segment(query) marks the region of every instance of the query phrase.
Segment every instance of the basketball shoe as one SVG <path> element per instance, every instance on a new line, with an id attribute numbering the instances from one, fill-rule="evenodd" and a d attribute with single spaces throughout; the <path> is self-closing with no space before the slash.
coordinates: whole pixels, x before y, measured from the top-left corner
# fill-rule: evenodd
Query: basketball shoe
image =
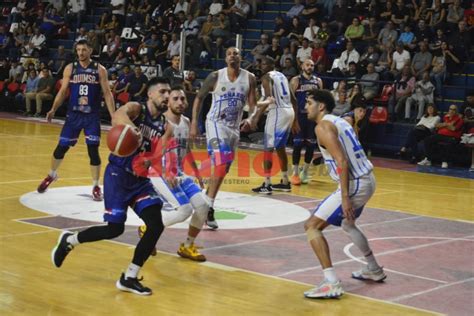
<path id="1" fill-rule="evenodd" d="M 206 221 L 206 225 L 213 230 L 214 230 L 218 229 L 218 225 L 215 219 L 214 215 L 215 211 L 214 208 L 210 207 L 208 214 L 207 220 Z"/>
<path id="2" fill-rule="evenodd" d="M 37 189 L 37 192 L 40 193 L 44 193 L 52 182 L 56 181 L 58 178 L 58 176 L 57 175 L 53 177 L 49 175 L 40 183 L 40 184 Z"/>
<path id="3" fill-rule="evenodd" d="M 281 180 L 279 184 L 272 185 L 272 187 L 271 187 L 274 191 L 291 192 L 291 184 L 289 182 L 286 184 L 283 183 L 283 180 Z"/>
<path id="4" fill-rule="evenodd" d="M 144 234 L 145 233 L 147 228 L 146 225 L 142 225 L 138 227 L 138 234 L 140 238 L 142 238 Z M 157 255 L 157 251 L 156 247 L 154 247 L 150 255 L 152 256 L 156 256 Z"/>
<path id="5" fill-rule="evenodd" d="M 58 242 L 56 246 L 52 251 L 51 255 L 53 264 L 58 268 L 61 267 L 62 264 L 69 252 L 73 250 L 74 246 L 71 244 L 67 242 L 67 238 L 72 235 L 74 234 L 65 230 L 64 232 L 62 232 L 58 239 Z"/>
<path id="6" fill-rule="evenodd" d="M 388 276 L 383 272 L 383 267 L 379 267 L 379 268 L 375 270 L 370 270 L 367 266 L 362 269 L 358 271 L 352 272 L 352 278 L 360 280 L 371 280 L 377 282 L 382 282 Z"/>
<path id="7" fill-rule="evenodd" d="M 194 243 L 193 243 L 188 247 L 186 247 L 184 243 L 181 243 L 179 248 L 177 252 L 177 254 L 183 258 L 187 258 L 191 260 L 196 261 L 202 262 L 206 261 L 206 257 L 198 251 L 198 250 Z"/>
<path id="8" fill-rule="evenodd" d="M 303 169 L 300 173 L 300 177 L 302 185 L 303 184 L 308 184 L 309 182 L 309 177 L 307 172 L 304 172 Z"/>
<path id="9" fill-rule="evenodd" d="M 256 193 L 268 195 L 271 195 L 272 193 L 272 187 L 270 184 L 269 186 L 265 185 L 265 182 L 262 182 L 264 183 L 260 186 L 252 189 L 253 192 Z"/>
<path id="10" fill-rule="evenodd" d="M 340 280 L 335 283 L 331 283 L 327 280 L 323 280 L 319 285 L 303 293 L 306 298 L 335 298 L 339 297 L 344 294 L 344 291 Z"/>
<path id="11" fill-rule="evenodd" d="M 120 279 L 116 282 L 116 286 L 119 290 L 127 292 L 130 292 L 135 294 L 144 296 L 145 295 L 151 295 L 153 291 L 149 288 L 144 286 L 139 282 L 144 279 L 143 278 L 137 279 L 139 278 L 125 278 L 125 274 L 123 273 L 122 272 Z"/>
<path id="12" fill-rule="evenodd" d="M 103 197 L 101 189 L 99 186 L 94 186 L 92 192 L 92 197 L 94 201 L 102 201 L 103 199 Z"/>
<path id="13" fill-rule="evenodd" d="M 301 180 L 299 176 L 300 175 L 296 175 L 296 174 L 292 176 L 291 176 L 290 180 L 291 184 L 296 185 L 301 185 Z"/>

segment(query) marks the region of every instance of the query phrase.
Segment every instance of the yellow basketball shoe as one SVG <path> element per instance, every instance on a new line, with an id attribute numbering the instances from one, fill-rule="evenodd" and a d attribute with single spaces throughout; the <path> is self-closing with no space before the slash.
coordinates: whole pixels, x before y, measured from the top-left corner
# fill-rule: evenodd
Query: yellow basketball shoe
<path id="1" fill-rule="evenodd" d="M 198 250 L 194 243 L 193 243 L 188 247 L 186 247 L 184 243 L 181 243 L 179 248 L 177 252 L 178 255 L 184 258 L 187 258 L 191 260 L 196 261 L 202 262 L 206 261 L 206 257 L 198 251 Z"/>
<path id="2" fill-rule="evenodd" d="M 142 225 L 138 227 L 138 234 L 141 239 L 145 233 L 147 228 L 146 225 Z M 156 247 L 154 247 L 150 255 L 152 256 L 156 256 L 157 255 L 157 251 Z"/>

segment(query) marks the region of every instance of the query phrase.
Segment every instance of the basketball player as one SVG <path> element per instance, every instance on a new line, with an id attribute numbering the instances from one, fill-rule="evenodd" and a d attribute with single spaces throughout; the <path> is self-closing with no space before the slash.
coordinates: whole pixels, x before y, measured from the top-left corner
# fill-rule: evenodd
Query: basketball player
<path id="1" fill-rule="evenodd" d="M 112 125 L 128 124 L 135 127 L 142 138 L 142 145 L 135 153 L 128 157 L 120 157 L 110 154 L 109 161 L 104 174 L 104 195 L 105 209 L 104 220 L 108 225 L 90 227 L 85 230 L 75 233 L 65 231 L 60 235 L 57 246 L 52 251 L 53 264 L 59 268 L 70 251 L 80 244 L 116 238 L 124 232 L 128 206 L 133 208 L 134 212 L 144 221 L 148 228 L 136 247 L 132 261 L 116 283 L 118 289 L 140 295 L 150 295 L 153 290 L 142 285 L 138 276 L 139 271 L 152 252 L 156 243 L 164 229 L 161 216 L 162 201 L 148 178 L 137 175 L 137 162 L 141 162 L 143 168 L 147 168 L 151 164 L 150 160 L 143 159 L 146 153 L 150 152 L 152 148 L 151 144 L 161 137 L 165 142 L 171 135 L 172 130 L 166 123 L 166 119 L 163 114 L 166 110 L 170 87 L 167 79 L 159 78 L 154 78 L 149 81 L 147 90 L 148 100 L 145 104 L 130 102 L 118 109 L 112 119 Z M 170 178 L 169 185 L 174 187 L 174 183 Z"/>
<path id="2" fill-rule="evenodd" d="M 326 90 L 313 90 L 308 93 L 306 108 L 308 119 L 317 123 L 316 131 L 319 147 L 328 169 L 331 178 L 339 184 L 338 189 L 321 202 L 305 225 L 307 238 L 323 269 L 325 279 L 316 287 L 304 293 L 307 298 L 323 298 L 338 297 L 344 293 L 341 283 L 338 279 L 331 262 L 328 245 L 322 231 L 329 225 L 341 226 L 365 257 L 368 265 L 361 270 L 351 274 L 353 278 L 364 280 L 383 281 L 386 277 L 383 268 L 378 265 L 365 236 L 355 224 L 365 205 L 375 191 L 375 179 L 372 172 L 373 166 L 366 156 L 350 124 L 342 118 L 330 114 L 335 106 L 335 102 L 330 92 Z"/>
<path id="3" fill-rule="evenodd" d="M 295 118 L 296 101 L 290 91 L 288 81 L 285 75 L 280 72 L 274 70 L 275 66 L 275 61 L 270 57 L 264 57 L 261 62 L 262 78 L 262 86 L 264 101 L 258 102 L 257 117 L 267 109 L 269 109 L 266 120 L 264 136 L 264 166 L 265 180 L 263 184 L 259 187 L 252 189 L 253 192 L 264 194 L 271 194 L 273 190 L 278 191 L 291 192 L 291 186 L 288 176 L 288 161 L 286 151 L 286 146 L 291 128 L 294 124 Z M 282 179 L 279 184 L 272 185 L 270 176 L 273 162 L 273 150 L 275 149 L 278 156 L 282 174 Z"/>
<path id="4" fill-rule="evenodd" d="M 49 123 L 66 97 L 68 89 L 70 89 L 70 95 L 66 120 L 60 135 L 59 143 L 54 151 L 51 161 L 51 168 L 48 175 L 37 188 L 38 193 L 44 193 L 51 183 L 58 179 L 57 170 L 70 147 L 75 145 L 81 131 L 84 131 L 90 162 L 93 185 L 92 196 L 94 201 L 102 201 L 102 195 L 99 183 L 101 161 L 98 149 L 99 148 L 101 131 L 100 124 L 101 89 L 111 118 L 115 110 L 115 105 L 108 81 L 107 71 L 102 65 L 90 59 L 92 48 L 86 40 L 79 40 L 75 47 L 78 61 L 67 65 L 64 70 L 61 88 L 56 96 L 51 109 L 46 116 Z"/>
<path id="5" fill-rule="evenodd" d="M 162 212 L 163 223 L 165 227 L 171 226 L 184 221 L 192 215 L 187 238 L 180 246 L 177 252 L 181 257 L 190 259 L 196 261 L 206 261 L 206 257 L 199 252 L 194 242 L 206 220 L 209 209 L 209 205 L 201 190 L 204 186 L 190 148 L 189 140 L 190 122 L 188 118 L 183 115 L 188 106 L 187 99 L 183 88 L 179 86 L 171 87 L 171 91 L 168 103 L 168 109 L 165 114 L 166 118 L 173 129 L 173 137 L 177 144 L 176 148 L 172 149 L 177 158 L 177 170 L 178 184 L 175 188 L 170 188 L 166 180 L 162 177 L 152 177 L 151 180 L 162 196 L 174 206 L 177 206 L 176 211 Z M 201 188 L 194 182 L 192 177 L 184 174 L 184 164 L 188 161 L 201 187 Z M 144 225 L 139 228 L 139 234 L 141 238 L 145 230 L 146 232 L 146 226 Z M 156 254 L 156 249 L 152 254 Z"/>
<path id="6" fill-rule="evenodd" d="M 212 92 L 212 104 L 206 119 L 206 131 L 207 145 L 214 169 L 210 179 L 206 194 L 210 208 L 206 225 L 213 229 L 218 229 L 214 216 L 214 201 L 221 185 L 233 161 L 235 150 L 239 140 L 239 125 L 242 130 L 250 130 L 250 126 L 256 126 L 254 112 L 256 104 L 256 80 L 254 75 L 246 70 L 240 68 L 241 60 L 241 51 L 237 48 L 231 47 L 226 50 L 226 61 L 227 67 L 211 73 L 205 80 L 194 101 L 190 136 L 193 140 L 198 134 L 198 119 L 202 103 L 208 93 Z M 247 102 L 249 106 L 249 119 L 242 121 L 243 109 Z"/>
<path id="7" fill-rule="evenodd" d="M 308 170 L 313 157 L 316 141 L 314 130 L 315 126 L 314 122 L 308 120 L 305 107 L 307 92 L 314 89 L 322 89 L 323 85 L 322 80 L 313 75 L 314 69 L 314 62 L 310 59 L 306 59 L 302 65 L 302 73 L 299 75 L 292 78 L 290 82 L 290 88 L 297 101 L 298 109 L 296 114 L 297 122 L 298 122 L 297 127 L 293 129 L 294 134 L 293 143 L 293 152 L 292 156 L 293 166 L 293 174 L 291 177 L 291 183 L 295 185 L 306 184 L 308 183 Z M 299 165 L 301 153 L 303 147 L 305 147 L 304 167 L 300 170 Z"/>

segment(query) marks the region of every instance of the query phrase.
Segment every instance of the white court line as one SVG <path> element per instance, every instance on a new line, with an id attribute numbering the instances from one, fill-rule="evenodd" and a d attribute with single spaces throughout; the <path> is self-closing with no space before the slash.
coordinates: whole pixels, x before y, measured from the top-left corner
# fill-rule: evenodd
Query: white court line
<path id="1" fill-rule="evenodd" d="M 29 180 L 22 180 L 10 181 L 0 182 L 0 185 L 7 184 L 25 183 L 32 182 L 38 182 L 42 180 L 43 179 L 31 179 Z M 92 177 L 88 176 L 90 177 L 81 177 L 63 178 L 57 178 L 60 180 L 76 180 L 89 179 Z"/>
<path id="2" fill-rule="evenodd" d="M 388 300 L 392 302 L 398 302 L 405 299 L 413 298 L 413 297 L 425 294 L 441 289 L 452 286 L 469 282 L 474 281 L 474 277 L 467 279 L 441 285 L 435 287 L 430 289 L 413 293 L 393 298 Z"/>
<path id="3" fill-rule="evenodd" d="M 270 241 L 285 239 L 289 238 L 306 236 L 306 233 L 301 233 L 297 234 L 276 237 L 257 240 L 250 241 L 246 242 L 231 244 L 207 248 L 205 248 L 206 251 L 213 250 L 230 248 L 265 242 Z M 413 217 L 408 217 L 400 219 L 384 221 L 364 224 L 358 225 L 358 227 L 365 227 L 370 226 L 390 223 L 419 218 L 423 216 L 411 216 Z M 331 228 L 324 231 L 326 232 L 341 231 L 341 228 Z"/>

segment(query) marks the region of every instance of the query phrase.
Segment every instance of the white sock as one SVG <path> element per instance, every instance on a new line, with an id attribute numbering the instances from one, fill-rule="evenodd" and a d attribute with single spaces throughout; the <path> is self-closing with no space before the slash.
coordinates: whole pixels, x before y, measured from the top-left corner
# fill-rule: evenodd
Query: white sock
<path id="1" fill-rule="evenodd" d="M 207 199 L 207 201 L 210 207 L 213 208 L 214 206 L 215 199 L 213 198 L 208 197 L 210 196 L 205 195 L 205 196 Z"/>
<path id="2" fill-rule="evenodd" d="M 269 177 L 265 177 L 265 186 L 267 186 L 267 187 L 271 185 L 271 178 Z"/>
<path id="3" fill-rule="evenodd" d="M 327 280 L 331 283 L 336 283 L 338 280 L 335 270 L 332 266 L 331 268 L 323 269 L 323 272 L 326 280 Z"/>
<path id="4" fill-rule="evenodd" d="M 299 175 L 299 166 L 297 165 L 293 165 L 293 175 Z"/>
<path id="5" fill-rule="evenodd" d="M 303 173 L 307 175 L 308 173 L 308 172 L 310 165 L 309 163 L 305 163 L 303 167 Z"/>
<path id="6" fill-rule="evenodd" d="M 185 244 L 186 247 L 188 247 L 192 244 L 193 244 L 196 237 L 194 237 L 188 236 L 184 244 Z"/>
<path id="7" fill-rule="evenodd" d="M 78 242 L 78 236 L 77 238 L 78 234 L 76 233 L 74 233 L 74 234 L 67 237 L 66 241 L 73 246 L 76 246 L 80 244 L 79 240 Z"/>
<path id="8" fill-rule="evenodd" d="M 54 178 L 57 176 L 57 172 L 54 170 L 50 170 L 48 174 L 50 176 Z"/>
<path id="9" fill-rule="evenodd" d="M 131 263 L 128 267 L 125 273 L 125 278 L 137 278 L 139 270 L 141 269 L 141 267 L 135 264 Z"/>
<path id="10" fill-rule="evenodd" d="M 289 171 L 283 171 L 281 172 L 282 176 L 283 184 L 287 185 L 289 183 L 288 172 Z"/>
<path id="11" fill-rule="evenodd" d="M 367 255 L 365 255 L 366 261 L 367 259 L 367 263 L 369 270 L 375 271 L 373 270 L 378 270 L 380 267 L 376 260 L 374 255 L 373 254 L 371 250 L 370 253 Z"/>
<path id="12" fill-rule="evenodd" d="M 98 186 L 99 186 L 99 180 L 93 180 L 93 187 Z"/>

